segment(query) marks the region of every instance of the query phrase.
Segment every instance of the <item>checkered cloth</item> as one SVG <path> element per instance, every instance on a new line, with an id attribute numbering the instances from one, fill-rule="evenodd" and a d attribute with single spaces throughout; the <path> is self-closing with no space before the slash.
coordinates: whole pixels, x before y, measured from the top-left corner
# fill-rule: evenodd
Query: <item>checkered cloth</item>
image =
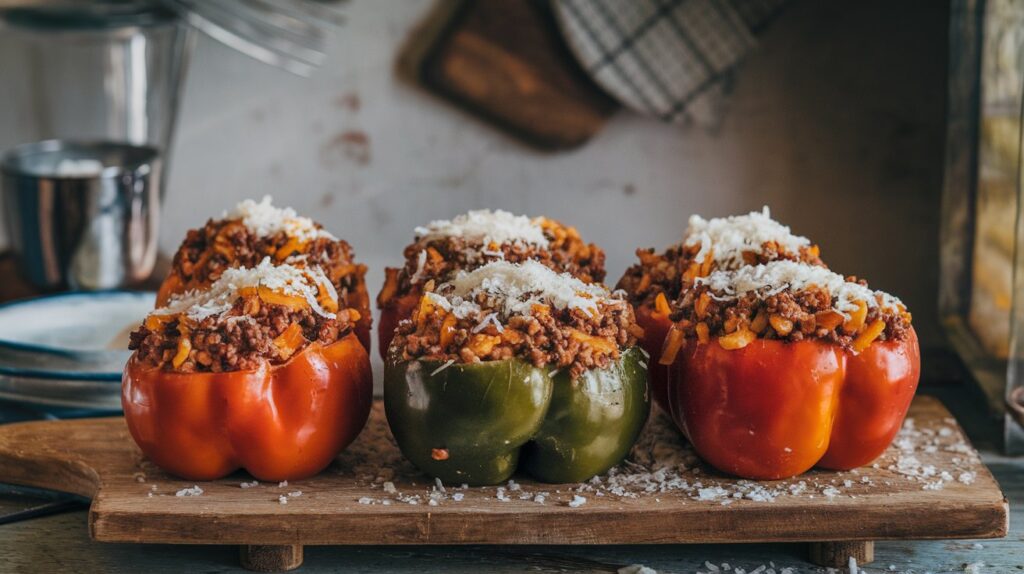
<path id="1" fill-rule="evenodd" d="M 624 105 L 636 111 L 670 122 L 714 123 L 719 113 L 723 84 L 737 65 L 756 45 L 755 35 L 779 10 L 786 0 L 553 0 L 553 6 L 562 31 L 570 47 L 585 69 L 600 86 Z"/>

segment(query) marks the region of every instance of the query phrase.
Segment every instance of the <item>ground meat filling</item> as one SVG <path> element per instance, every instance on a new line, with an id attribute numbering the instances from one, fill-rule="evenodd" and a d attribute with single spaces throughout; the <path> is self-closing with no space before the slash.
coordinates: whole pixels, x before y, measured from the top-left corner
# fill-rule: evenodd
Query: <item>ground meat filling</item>
<path id="1" fill-rule="evenodd" d="M 282 363 L 310 344 L 316 342 L 326 345 L 335 342 L 349 333 L 353 325 L 348 310 L 341 310 L 333 317 L 324 317 L 308 308 L 295 310 L 287 306 L 262 302 L 257 294 L 238 298 L 228 312 L 196 321 L 179 316 L 150 316 L 140 328 L 131 333 L 129 349 L 136 351 L 135 359 L 149 366 L 182 373 L 235 371 L 255 369 L 264 361 L 274 364 Z"/>
<path id="2" fill-rule="evenodd" d="M 449 237 L 418 241 L 406 247 L 404 251 L 406 262 L 403 268 L 386 268 L 386 284 L 378 297 L 378 306 L 383 309 L 408 293 L 418 293 L 424 284 L 430 281 L 440 284 L 460 270 L 469 271 L 494 261 L 506 261 L 512 263 L 534 260 L 555 271 L 568 273 L 587 283 L 597 283 L 605 278 L 605 254 L 598 246 L 584 242 L 575 229 L 551 220 L 541 218 L 539 223 L 550 244 L 546 247 L 520 242 L 484 245 L 481 241 L 470 241 L 461 237 Z"/>
<path id="3" fill-rule="evenodd" d="M 646 305 L 653 306 L 659 294 L 664 294 L 668 301 L 676 300 L 685 288 L 692 286 L 694 279 L 708 274 L 717 269 L 708 255 L 701 263 L 695 260 L 701 249 L 701 245 L 685 246 L 681 244 L 667 248 L 663 254 L 656 254 L 654 249 L 638 249 L 636 253 L 640 262 L 628 268 L 616 288 L 624 290 L 631 304 L 637 307 Z M 782 260 L 796 261 L 818 266 L 825 266 L 819 256 L 819 248 L 815 245 L 802 247 L 796 252 L 792 252 L 772 241 L 762 243 L 760 251 L 746 251 L 741 255 L 748 266 Z"/>
<path id="4" fill-rule="evenodd" d="M 332 281 L 343 306 L 359 307 L 358 302 L 349 300 L 349 295 L 362 292 L 366 266 L 355 262 L 352 248 L 347 242 L 320 236 L 305 243 L 295 240 L 282 231 L 266 236 L 256 235 L 239 220 L 228 219 L 216 220 L 211 219 L 200 229 L 188 230 L 186 237 L 173 258 L 172 273 L 180 277 L 185 289 L 211 284 L 227 269 L 235 267 L 252 267 L 268 256 L 277 262 L 297 263 L 303 260 L 308 264 L 320 266 Z"/>
<path id="5" fill-rule="evenodd" d="M 785 291 L 763 298 L 754 293 L 737 299 L 722 301 L 715 298 L 706 285 L 687 292 L 672 304 L 673 311 L 670 317 L 676 323 L 674 327 L 690 338 L 716 338 L 749 331 L 759 338 L 792 341 L 815 339 L 852 349 L 857 338 L 868 327 L 880 320 L 885 328 L 873 340 L 905 340 L 912 318 L 905 310 L 868 305 L 861 316 L 859 311 L 850 312 L 850 319 L 833 308 L 833 301 L 827 289 L 814 286 L 798 292 Z"/>
<path id="6" fill-rule="evenodd" d="M 419 359 L 445 362 L 470 363 L 521 358 L 537 367 L 546 367 L 553 370 L 567 368 L 573 380 L 590 369 L 607 367 L 620 356 L 620 350 L 634 345 L 639 334 L 631 307 L 623 301 L 599 305 L 591 315 L 580 309 L 558 309 L 545 305 L 535 305 L 529 314 L 512 316 L 503 324 L 485 318 L 493 315 L 482 296 L 476 302 L 482 305 L 481 311 L 461 319 L 433 304 L 425 297 L 411 319 L 401 322 L 396 332 L 393 348 L 401 350 L 403 360 Z"/>

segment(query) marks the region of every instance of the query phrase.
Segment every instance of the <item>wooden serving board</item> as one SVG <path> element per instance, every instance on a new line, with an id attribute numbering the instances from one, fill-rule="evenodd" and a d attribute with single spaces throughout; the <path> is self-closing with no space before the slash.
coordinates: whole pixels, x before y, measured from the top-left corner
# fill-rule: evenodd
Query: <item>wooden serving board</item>
<path id="1" fill-rule="evenodd" d="M 453 544 L 646 544 L 779 541 L 811 543 L 811 560 L 825 564 L 845 564 L 849 556 L 870 562 L 874 539 L 951 539 L 1004 537 L 1008 528 L 1008 505 L 1000 489 L 946 409 L 935 398 L 918 397 L 911 408 L 908 424 L 876 465 L 845 473 L 816 471 L 786 481 L 752 482 L 721 476 L 698 461 L 664 415 L 656 411 L 627 462 L 606 475 L 582 485 L 545 485 L 523 478 L 501 487 L 464 488 L 458 485 L 438 485 L 412 468 L 393 444 L 379 400 L 361 437 L 318 477 L 286 484 L 253 484 L 244 472 L 222 480 L 195 484 L 170 477 L 145 460 L 129 436 L 122 418 L 33 422 L 0 426 L 0 481 L 72 492 L 93 498 L 88 525 L 94 540 L 117 542 L 241 545 L 243 564 L 254 570 L 286 570 L 302 563 L 302 545 Z M 186 496 L 184 490 L 197 485 L 203 494 Z"/>

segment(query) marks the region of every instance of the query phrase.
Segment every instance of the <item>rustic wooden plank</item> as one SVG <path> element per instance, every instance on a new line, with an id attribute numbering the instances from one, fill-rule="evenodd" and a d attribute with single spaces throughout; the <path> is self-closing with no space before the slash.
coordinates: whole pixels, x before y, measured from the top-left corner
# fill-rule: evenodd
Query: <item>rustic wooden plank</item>
<path id="1" fill-rule="evenodd" d="M 478 574 L 482 572 L 522 573 L 551 572 L 577 573 L 584 572 L 616 573 L 618 569 L 633 564 L 643 564 L 662 574 L 708 572 L 705 562 L 742 568 L 749 572 L 760 566 L 792 567 L 794 573 L 826 574 L 826 570 L 810 567 L 802 544 L 760 544 L 560 546 L 317 546 L 306 548 L 301 574 L 335 574 L 339 572 L 386 572 L 398 574 Z M 238 563 L 238 550 L 235 546 L 99 543 L 89 540 L 86 527 L 87 513 L 83 511 L 0 527 L 0 563 L 5 571 L 32 574 L 103 572 L 111 574 L 168 574 L 186 572 L 214 574 L 246 572 Z M 1024 491 L 1010 497 L 1014 507 L 1013 529 L 1006 539 L 987 541 L 975 548 L 972 541 L 893 541 L 876 543 L 876 559 L 869 573 L 889 572 L 889 564 L 897 574 L 932 572 L 963 572 L 965 563 L 985 562 L 984 573 L 1017 572 L 1024 561 L 1024 528 L 1024 512 L 1018 512 L 1016 507 L 1024 507 Z M 1019 464 L 999 475 L 1000 480 L 1012 473 L 1024 474 L 1024 465 Z"/>
<path id="2" fill-rule="evenodd" d="M 820 566 L 835 567 L 849 566 L 851 558 L 860 566 L 874 561 L 874 541 L 848 541 L 846 542 L 818 542 L 809 544 L 809 561 Z"/>
<path id="3" fill-rule="evenodd" d="M 280 572 L 293 570 L 301 566 L 303 559 L 303 547 L 298 545 L 277 546 L 255 545 L 242 545 L 240 549 L 240 564 L 247 570 L 259 572 Z"/>
<path id="4" fill-rule="evenodd" d="M 247 474 L 201 484 L 202 496 L 174 496 L 177 491 L 193 485 L 167 476 L 142 458 L 120 418 L 22 423 L 0 427 L 0 481 L 62 489 L 94 497 L 89 524 L 94 539 L 106 541 L 213 544 L 306 545 L 365 544 L 647 544 L 730 542 L 980 538 L 1004 536 L 1007 528 L 1007 505 L 992 475 L 979 463 L 972 483 L 950 482 L 940 491 L 922 489 L 921 483 L 905 480 L 886 468 L 865 467 L 856 475 L 815 471 L 804 478 L 827 484 L 830 476 L 869 477 L 871 487 L 852 485 L 849 496 L 781 496 L 773 501 L 737 500 L 731 504 L 698 500 L 677 491 L 633 498 L 589 496 L 586 504 L 577 508 L 567 506 L 570 485 L 540 485 L 522 479 L 522 491 L 547 491 L 549 500 L 542 505 L 530 500 L 499 501 L 494 488 L 472 488 L 460 491 L 464 500 L 429 506 L 424 498 L 419 504 L 361 504 L 359 499 L 381 501 L 382 487 L 372 474 L 407 465 L 390 441 L 372 442 L 388 432 L 378 403 L 367 429 L 356 443 L 329 470 L 316 477 L 287 486 L 265 485 L 240 489 Z M 934 398 L 917 398 L 910 414 L 921 428 L 934 422 L 945 426 L 952 442 L 963 440 L 958 428 L 948 426 L 948 413 Z M 393 475 L 396 491 L 423 492 L 430 480 L 404 470 Z M 737 481 L 704 471 L 705 481 L 728 485 Z M 968 456 L 939 449 L 937 457 Z"/>

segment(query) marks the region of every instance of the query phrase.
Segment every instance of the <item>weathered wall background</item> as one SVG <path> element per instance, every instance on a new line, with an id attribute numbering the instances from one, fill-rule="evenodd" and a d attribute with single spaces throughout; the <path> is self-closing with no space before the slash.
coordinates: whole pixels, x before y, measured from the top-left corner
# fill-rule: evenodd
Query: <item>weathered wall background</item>
<path id="1" fill-rule="evenodd" d="M 348 239 L 371 268 L 371 289 L 380 287 L 383 265 L 396 263 L 416 224 L 476 207 L 498 207 L 529 214 L 546 214 L 570 222 L 606 249 L 612 282 L 631 263 L 636 246 L 663 246 L 678 239 L 689 214 L 722 215 L 771 206 L 776 216 L 819 242 L 833 269 L 870 278 L 872 284 L 900 295 L 910 306 L 925 344 L 936 344 L 937 223 L 942 172 L 947 10 L 945 2 L 794 2 L 763 37 L 759 51 L 748 60 L 736 79 L 729 113 L 720 129 L 678 128 L 621 111 L 593 141 L 577 151 L 549 154 L 535 152 L 439 99 L 396 77 L 396 55 L 431 5 L 430 1 L 354 0 L 344 9 L 348 20 L 333 43 L 329 63 L 313 79 L 303 80 L 264 66 L 206 39 L 199 41 L 182 109 L 162 233 L 162 246 L 172 250 L 186 229 L 242 199 L 267 194 L 323 221 L 335 234 Z M 17 114 L 10 109 L 0 115 L 0 147 L 19 142 Z M 19 81 L 15 74 L 5 74 L 0 53 L 0 84 Z"/>

